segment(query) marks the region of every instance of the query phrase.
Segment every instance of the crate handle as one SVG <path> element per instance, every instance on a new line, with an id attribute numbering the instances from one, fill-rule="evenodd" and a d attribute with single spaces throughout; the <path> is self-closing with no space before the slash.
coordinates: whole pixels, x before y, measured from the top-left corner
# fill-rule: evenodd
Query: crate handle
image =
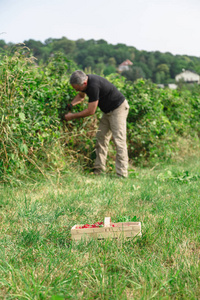
<path id="1" fill-rule="evenodd" d="M 111 217 L 105 217 L 104 220 L 104 227 L 110 227 L 111 219 Z"/>

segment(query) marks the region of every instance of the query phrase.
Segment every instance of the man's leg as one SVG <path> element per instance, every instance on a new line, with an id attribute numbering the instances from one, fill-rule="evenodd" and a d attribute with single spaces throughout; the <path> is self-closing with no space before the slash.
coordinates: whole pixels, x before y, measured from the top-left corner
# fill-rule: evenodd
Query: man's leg
<path id="1" fill-rule="evenodd" d="M 112 134 L 110 128 L 110 126 L 108 118 L 106 114 L 103 114 L 102 118 L 101 118 L 98 131 L 96 135 L 96 140 L 97 138 L 96 145 L 96 158 L 94 166 L 94 169 L 97 171 L 105 171 L 106 169 L 106 162 L 108 147 L 109 142 Z"/>
<path id="2" fill-rule="evenodd" d="M 125 100 L 120 106 L 111 113 L 110 120 L 111 132 L 112 130 L 113 137 L 116 147 L 117 154 L 116 155 L 116 171 L 117 175 L 125 177 L 129 176 L 128 175 L 128 155 L 126 137 L 126 121 L 128 114 L 129 110 L 129 106 L 127 101 Z"/>

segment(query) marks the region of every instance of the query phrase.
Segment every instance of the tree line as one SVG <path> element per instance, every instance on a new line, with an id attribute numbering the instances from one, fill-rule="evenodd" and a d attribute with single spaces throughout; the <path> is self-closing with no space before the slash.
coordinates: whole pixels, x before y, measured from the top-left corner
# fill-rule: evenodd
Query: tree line
<path id="1" fill-rule="evenodd" d="M 200 74 L 200 57 L 184 55 L 174 55 L 168 52 L 162 53 L 159 51 L 150 52 L 142 50 L 141 51 L 132 46 L 128 46 L 120 43 L 116 45 L 110 44 L 103 39 L 97 40 L 91 39 L 89 40 L 79 39 L 75 41 L 74 41 L 64 37 L 58 39 L 52 38 L 48 38 L 43 42 L 30 39 L 23 43 L 31 50 L 34 57 L 37 58 L 37 63 L 42 64 L 47 62 L 49 58 L 57 52 L 61 52 L 69 59 L 74 61 L 80 69 L 90 72 L 106 76 L 118 72 L 118 66 L 128 58 L 133 64 L 128 71 L 121 72 L 129 81 L 134 81 L 139 78 L 150 79 L 155 83 L 173 83 L 175 80 L 175 76 L 180 73 L 184 68 Z M 13 48 L 14 44 L 10 43 L 6 44 L 5 40 L 0 40 L 0 51 L 8 51 Z"/>

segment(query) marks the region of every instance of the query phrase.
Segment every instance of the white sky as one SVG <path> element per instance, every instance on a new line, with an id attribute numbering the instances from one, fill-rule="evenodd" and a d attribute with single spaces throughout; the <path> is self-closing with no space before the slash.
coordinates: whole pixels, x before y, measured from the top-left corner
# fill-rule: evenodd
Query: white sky
<path id="1" fill-rule="evenodd" d="M 200 57 L 200 0 L 97 0 L 14 0 L 0 0 L 0 38 L 8 42 L 18 43 L 30 39 L 39 40 L 43 42 L 49 38 L 60 38 L 64 36 L 71 40 L 76 40 L 80 38 L 87 40 L 92 39 L 96 40 L 103 39 L 112 44 L 122 43 L 128 46 L 134 46 L 139 50 L 169 52 L 173 54 L 191 55 Z"/>

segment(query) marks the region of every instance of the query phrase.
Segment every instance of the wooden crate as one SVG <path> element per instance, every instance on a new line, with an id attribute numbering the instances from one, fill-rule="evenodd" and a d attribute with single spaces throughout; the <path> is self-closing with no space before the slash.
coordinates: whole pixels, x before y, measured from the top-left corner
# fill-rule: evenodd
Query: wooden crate
<path id="1" fill-rule="evenodd" d="M 104 225 L 103 227 L 95 228 L 78 228 L 83 225 L 74 225 L 71 230 L 71 235 L 73 240 L 78 241 L 82 239 L 87 240 L 91 238 L 99 239 L 112 238 L 117 238 L 121 237 L 128 238 L 136 236 L 141 236 L 141 222 L 126 222 L 112 223 L 110 217 L 106 217 L 104 220 Z"/>

